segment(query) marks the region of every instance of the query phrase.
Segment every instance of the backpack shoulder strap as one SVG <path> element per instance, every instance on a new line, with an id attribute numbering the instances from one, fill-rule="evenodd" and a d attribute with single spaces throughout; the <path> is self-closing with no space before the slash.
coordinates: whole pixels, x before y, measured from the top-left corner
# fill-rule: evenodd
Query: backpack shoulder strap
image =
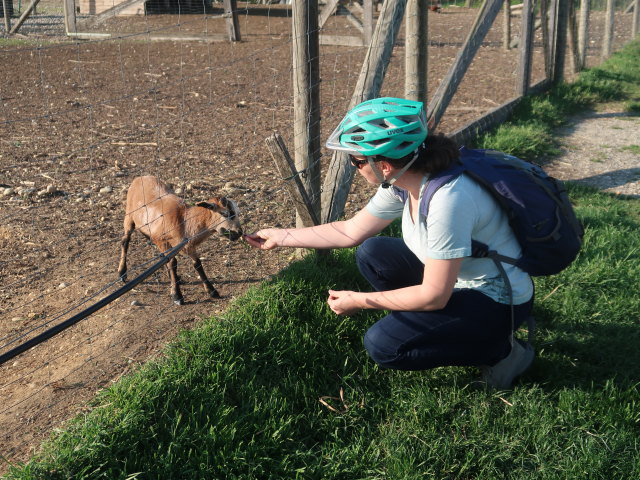
<path id="1" fill-rule="evenodd" d="M 464 172 L 466 168 L 460 163 L 458 163 L 448 169 L 438 173 L 429 178 L 424 192 L 421 199 L 420 206 L 420 213 L 425 216 L 427 216 L 430 203 L 433 196 L 440 188 L 454 179 Z"/>

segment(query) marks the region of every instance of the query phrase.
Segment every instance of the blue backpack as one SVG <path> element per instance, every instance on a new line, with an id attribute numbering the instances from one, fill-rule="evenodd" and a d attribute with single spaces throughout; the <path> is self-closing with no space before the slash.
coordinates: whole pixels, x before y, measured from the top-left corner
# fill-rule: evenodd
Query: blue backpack
<path id="1" fill-rule="evenodd" d="M 460 151 L 459 162 L 450 168 L 435 175 L 429 180 L 421 200 L 420 213 L 427 216 L 430 201 L 436 191 L 445 184 L 464 173 L 481 185 L 492 195 L 505 211 L 510 225 L 522 249 L 522 256 L 516 259 L 502 255 L 485 244 L 472 239 L 472 257 L 492 259 L 502 276 L 512 302 L 511 286 L 502 263 L 513 264 L 533 276 L 545 276 L 560 272 L 571 264 L 580 251 L 584 230 L 574 211 L 562 182 L 550 177 L 539 167 L 531 163 L 497 151 L 467 149 L 463 147 Z M 408 192 L 394 186 L 394 191 L 402 201 L 406 201 Z M 529 340 L 533 335 L 533 319 L 529 320 Z"/>

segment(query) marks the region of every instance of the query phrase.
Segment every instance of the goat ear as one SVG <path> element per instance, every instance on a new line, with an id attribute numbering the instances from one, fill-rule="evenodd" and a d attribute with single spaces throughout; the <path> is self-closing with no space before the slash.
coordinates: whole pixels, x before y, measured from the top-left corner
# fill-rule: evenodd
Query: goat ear
<path id="1" fill-rule="evenodd" d="M 200 202 L 199 202 L 195 205 L 197 206 L 209 209 L 210 210 L 216 211 L 220 210 L 216 206 L 204 201 Z"/>

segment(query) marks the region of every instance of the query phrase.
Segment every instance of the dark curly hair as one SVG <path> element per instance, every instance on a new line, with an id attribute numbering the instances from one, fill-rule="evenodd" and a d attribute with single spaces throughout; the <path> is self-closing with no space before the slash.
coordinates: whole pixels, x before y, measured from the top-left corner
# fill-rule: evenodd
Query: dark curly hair
<path id="1" fill-rule="evenodd" d="M 460 155 L 458 146 L 453 140 L 441 133 L 434 133 L 428 135 L 419 148 L 418 154 L 418 158 L 409 169 L 411 171 L 416 171 L 430 174 L 439 172 L 447 169 L 457 161 Z M 385 157 L 378 157 L 387 161 L 395 168 L 401 168 L 412 159 L 414 154 L 413 153 L 399 159 L 393 159 Z"/>

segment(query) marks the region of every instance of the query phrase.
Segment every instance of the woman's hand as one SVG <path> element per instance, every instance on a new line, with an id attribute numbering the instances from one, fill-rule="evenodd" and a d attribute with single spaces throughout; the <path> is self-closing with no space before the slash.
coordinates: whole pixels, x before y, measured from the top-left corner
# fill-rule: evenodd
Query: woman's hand
<path id="1" fill-rule="evenodd" d="M 327 302 L 331 309 L 338 315 L 352 315 L 358 312 L 361 308 L 356 298 L 357 292 L 349 291 L 339 291 L 329 290 L 329 296 Z"/>
<path id="2" fill-rule="evenodd" d="M 269 250 L 281 246 L 283 240 L 288 234 L 287 230 L 277 229 L 264 229 L 252 234 L 247 234 L 243 236 L 244 240 L 250 245 L 255 248 L 258 248 L 264 250 Z"/>

